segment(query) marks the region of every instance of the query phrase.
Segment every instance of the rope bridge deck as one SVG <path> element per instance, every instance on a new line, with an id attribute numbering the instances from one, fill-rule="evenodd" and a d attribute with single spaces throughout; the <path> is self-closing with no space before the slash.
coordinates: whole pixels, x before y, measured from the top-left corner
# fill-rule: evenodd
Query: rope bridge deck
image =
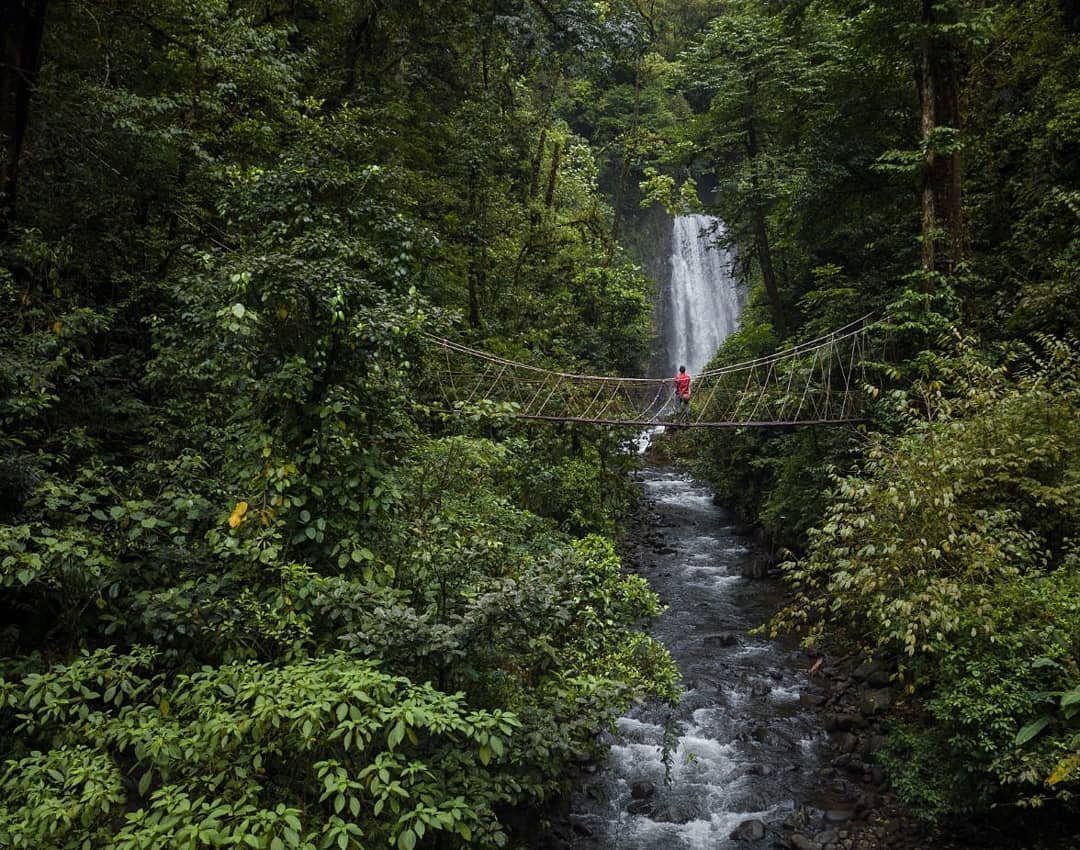
<path id="1" fill-rule="evenodd" d="M 675 403 L 673 379 L 571 374 L 514 361 L 440 337 L 426 335 L 432 349 L 431 372 L 446 403 L 453 407 L 484 401 L 509 402 L 515 417 L 529 420 L 643 428 L 654 426 L 709 428 L 775 427 L 863 422 L 865 367 L 869 346 L 870 316 L 866 316 L 823 336 L 764 357 L 701 372 L 692 377 L 690 410 L 680 411 Z"/>

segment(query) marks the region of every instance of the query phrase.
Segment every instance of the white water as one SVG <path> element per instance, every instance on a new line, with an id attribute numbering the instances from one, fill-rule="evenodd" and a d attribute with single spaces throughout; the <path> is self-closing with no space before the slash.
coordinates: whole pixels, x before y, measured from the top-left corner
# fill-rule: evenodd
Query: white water
<path id="1" fill-rule="evenodd" d="M 744 290 L 733 275 L 734 252 L 715 243 L 726 232 L 723 223 L 710 216 L 691 214 L 674 218 L 671 263 L 672 270 L 670 284 L 666 289 L 664 309 L 665 320 L 663 331 L 669 359 L 669 374 L 674 375 L 680 365 L 685 365 L 692 376 L 704 368 L 725 338 L 736 329 L 745 298 Z"/>
<path id="2" fill-rule="evenodd" d="M 641 473 L 641 486 L 661 536 L 642 550 L 642 568 L 670 608 L 653 624 L 653 634 L 670 649 L 682 673 L 684 689 L 678 707 L 646 702 L 617 720 L 607 764 L 576 797 L 571 818 L 574 828 L 572 850 L 737 850 L 744 845 L 730 836 L 744 820 L 761 820 L 775 839 L 784 817 L 818 791 L 816 772 L 822 742 L 812 718 L 801 705 L 800 694 L 807 686 L 804 657 L 798 651 L 746 633 L 766 619 L 779 601 L 780 588 L 741 577 L 743 563 L 757 555 L 752 541 L 734 536 L 727 514 L 713 504 L 710 490 L 675 470 L 648 468 Z M 665 725 L 670 731 L 670 762 L 664 759 Z"/>
<path id="3" fill-rule="evenodd" d="M 576 846 L 590 850 L 723 850 L 737 846 L 730 834 L 743 820 L 758 819 L 774 827 L 801 794 L 804 773 L 798 768 L 814 763 L 816 739 L 812 724 L 802 716 L 798 695 L 805 684 L 798 657 L 766 641 L 746 635 L 747 628 L 763 621 L 774 604 L 740 573 L 742 561 L 755 556 L 747 542 L 731 534 L 707 489 L 678 472 L 649 470 L 642 475 L 645 494 L 664 532 L 664 545 L 647 561 L 651 584 L 671 607 L 654 625 L 654 633 L 672 652 L 684 678 L 685 691 L 677 708 L 645 703 L 618 720 L 607 767 L 575 804 Z M 724 225 L 712 217 L 686 214 L 673 220 L 672 276 L 661 306 L 668 375 L 685 365 L 693 380 L 737 326 L 745 295 L 733 274 L 733 252 L 715 245 Z M 664 762 L 664 725 L 674 733 L 669 765 Z M 659 426 L 640 435 L 637 448 L 642 452 Z M 727 631 L 735 637 L 714 639 Z"/>
<path id="4" fill-rule="evenodd" d="M 717 242 L 726 232 L 721 220 L 710 216 L 690 214 L 675 217 L 673 223 L 670 284 L 664 289 L 660 313 L 662 320 L 661 335 L 668 362 L 664 363 L 665 375 L 675 376 L 680 365 L 685 367 L 692 378 L 706 366 L 726 338 L 737 329 L 745 297 L 745 291 L 734 275 L 735 252 L 729 248 L 719 246 Z M 637 453 L 642 454 L 648 449 L 654 436 L 664 431 L 664 425 L 642 431 L 634 442 Z M 662 395 L 658 401 L 664 413 L 671 414 L 672 398 Z"/>

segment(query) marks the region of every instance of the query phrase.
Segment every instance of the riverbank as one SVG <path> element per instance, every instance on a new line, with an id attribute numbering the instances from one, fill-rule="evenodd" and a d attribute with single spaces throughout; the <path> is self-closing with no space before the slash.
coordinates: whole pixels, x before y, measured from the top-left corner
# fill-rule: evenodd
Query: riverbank
<path id="1" fill-rule="evenodd" d="M 962 848 L 1019 848 L 1028 846 L 985 825 L 958 823 L 932 830 L 902 808 L 875 757 L 884 737 L 883 715 L 896 696 L 886 669 L 851 657 L 827 657 L 806 652 L 790 640 L 769 641 L 748 633 L 779 607 L 788 592 L 776 577 L 755 578 L 770 555 L 753 528 L 739 525 L 704 486 L 672 468 L 649 466 L 640 474 L 644 497 L 622 543 L 625 567 L 644 576 L 670 607 L 654 625 L 652 632 L 669 646 L 683 673 L 684 692 L 679 707 L 640 705 L 616 723 L 616 732 L 606 737 L 612 753 L 606 765 L 583 764 L 574 780 L 578 789 L 538 846 L 594 850 L 627 850 L 768 847 L 820 850 L 958 850 Z"/>

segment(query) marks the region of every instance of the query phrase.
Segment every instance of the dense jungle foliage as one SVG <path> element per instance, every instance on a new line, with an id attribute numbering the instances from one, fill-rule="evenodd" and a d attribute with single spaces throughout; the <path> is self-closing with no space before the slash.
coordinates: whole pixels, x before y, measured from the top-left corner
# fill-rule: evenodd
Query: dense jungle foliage
<path id="1" fill-rule="evenodd" d="M 673 206 L 706 197 L 706 207 L 724 219 L 754 288 L 751 306 L 714 363 L 739 363 L 869 314 L 880 317 L 875 349 L 886 352 L 867 380 L 869 422 L 858 429 L 724 432 L 683 439 L 681 448 L 724 497 L 794 554 L 785 571 L 797 594 L 771 627 L 799 631 L 808 643 L 857 650 L 889 662 L 899 696 L 888 746 L 882 754 L 896 789 L 923 818 L 1045 804 L 1059 817 L 1076 817 L 1080 772 L 1080 265 L 1080 14 L 1077 4 L 1050 0 L 857 3 L 841 0 L 777 3 L 728 2 L 662 74 L 664 89 L 685 99 L 685 119 L 663 132 L 647 189 Z"/>
<path id="2" fill-rule="evenodd" d="M 518 426 L 497 403 L 442 407 L 429 385 L 427 332 L 453 337 L 519 360 L 593 372 L 640 373 L 649 357 L 652 284 L 640 270 L 642 205 L 705 208 L 723 218 L 753 294 L 741 329 L 717 355 L 718 364 L 758 356 L 874 311 L 886 357 L 872 372 L 870 421 L 863 428 L 710 433 L 679 441 L 720 494 L 800 556 L 787 568 L 797 595 L 773 626 L 890 660 L 901 697 L 886 752 L 894 786 L 927 818 L 1023 803 L 1075 815 L 1080 776 L 1080 239 L 1080 7 L 1072 0 L 411 0 L 21 0 L 4 5 L 0 106 L 0 763 L 0 845 L 24 848 L 505 846 L 513 809 L 535 806 L 562 790 L 567 765 L 593 750 L 596 731 L 637 697 L 674 697 L 676 673 L 666 652 L 636 628 L 661 607 L 644 583 L 623 573 L 611 542 L 630 497 L 620 433 Z"/>
<path id="3" fill-rule="evenodd" d="M 593 751 L 596 731 L 644 694 L 673 698 L 676 674 L 667 652 L 636 628 L 661 607 L 641 579 L 623 574 L 610 538 L 629 493 L 619 435 L 516 429 L 497 406 L 442 411 L 425 390 L 423 331 L 452 334 L 516 357 L 614 372 L 639 370 L 648 355 L 651 284 L 618 246 L 613 206 L 600 191 L 597 147 L 570 125 L 560 104 L 575 83 L 607 87 L 645 44 L 632 9 L 508 2 L 30 1 L 4 5 L 4 184 L 0 292 L 0 845 L 14 848 L 504 846 L 508 811 L 538 804 L 563 788 L 568 765 Z"/>

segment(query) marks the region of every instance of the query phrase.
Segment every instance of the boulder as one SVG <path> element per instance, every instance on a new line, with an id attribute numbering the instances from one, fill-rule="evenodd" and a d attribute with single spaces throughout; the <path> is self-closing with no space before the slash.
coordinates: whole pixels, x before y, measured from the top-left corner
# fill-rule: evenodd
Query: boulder
<path id="1" fill-rule="evenodd" d="M 823 722 L 824 727 L 827 732 L 844 731 L 850 731 L 854 729 L 861 728 L 866 725 L 866 720 L 862 717 L 858 715 L 834 712 L 825 715 Z"/>
<path id="2" fill-rule="evenodd" d="M 821 850 L 820 845 L 808 837 L 800 833 L 793 833 L 788 840 L 789 846 L 797 850 Z"/>
<path id="3" fill-rule="evenodd" d="M 873 660 L 867 660 L 858 665 L 854 670 L 852 674 L 858 681 L 864 682 L 873 687 L 883 687 L 889 685 L 891 681 L 891 674 L 884 664 L 879 661 Z"/>
<path id="4" fill-rule="evenodd" d="M 740 642 L 737 633 L 727 631 L 710 634 L 704 636 L 704 641 L 706 645 L 721 646 L 727 647 L 736 645 Z"/>
<path id="5" fill-rule="evenodd" d="M 655 808 L 650 816 L 655 822 L 678 824 L 685 824 L 698 819 L 702 814 L 692 801 L 673 800 L 662 806 Z"/>
<path id="6" fill-rule="evenodd" d="M 814 840 L 824 848 L 827 848 L 841 839 L 839 835 L 835 830 L 829 829 L 815 835 Z"/>
<path id="7" fill-rule="evenodd" d="M 655 793 L 655 787 L 652 782 L 646 781 L 640 781 L 634 783 L 631 788 L 631 798 L 637 800 L 642 800 L 651 798 Z"/>
<path id="8" fill-rule="evenodd" d="M 868 717 L 874 716 L 884 711 L 891 705 L 893 700 L 890 688 L 879 688 L 881 689 L 865 690 L 860 696 L 859 705 L 859 709 L 862 714 Z"/>
<path id="9" fill-rule="evenodd" d="M 732 839 L 741 841 L 754 842 L 761 840 L 765 835 L 766 830 L 765 825 L 760 819 L 751 819 L 742 822 L 730 835 Z"/>
<path id="10" fill-rule="evenodd" d="M 860 740 L 858 736 L 850 732 L 836 732 L 829 735 L 829 741 L 834 750 L 840 753 L 852 753 L 859 747 Z"/>
<path id="11" fill-rule="evenodd" d="M 799 699 L 800 703 L 803 707 L 812 708 L 818 707 L 824 703 L 824 697 L 807 691 L 801 691 Z"/>

